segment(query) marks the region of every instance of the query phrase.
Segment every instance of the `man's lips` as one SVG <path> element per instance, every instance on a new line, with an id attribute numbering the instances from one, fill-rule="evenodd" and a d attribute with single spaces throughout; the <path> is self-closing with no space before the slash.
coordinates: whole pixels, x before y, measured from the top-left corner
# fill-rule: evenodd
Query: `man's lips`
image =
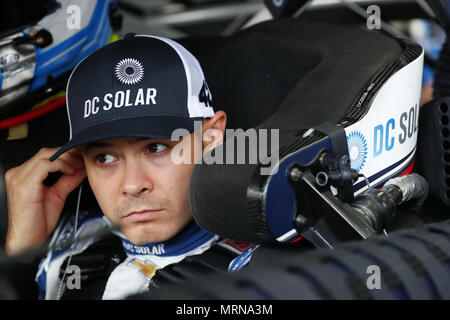
<path id="1" fill-rule="evenodd" d="M 146 210 L 134 211 L 127 214 L 124 218 L 125 219 L 129 221 L 139 222 L 140 221 L 146 221 L 152 218 L 157 214 L 163 210 L 164 209 L 154 209 L 150 210 Z"/>

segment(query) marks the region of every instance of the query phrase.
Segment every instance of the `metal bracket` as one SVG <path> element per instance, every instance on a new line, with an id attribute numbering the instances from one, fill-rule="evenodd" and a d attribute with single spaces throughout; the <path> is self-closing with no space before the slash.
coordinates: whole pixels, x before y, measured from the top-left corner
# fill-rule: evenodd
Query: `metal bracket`
<path id="1" fill-rule="evenodd" d="M 340 242 L 365 239 L 377 234 L 375 230 L 365 222 L 361 216 L 349 205 L 343 202 L 333 195 L 329 187 L 321 187 L 317 184 L 315 176 L 309 168 L 298 165 L 293 165 L 288 172 L 288 179 L 294 191 L 296 200 L 296 211 L 294 224 L 298 232 L 306 239 L 319 248 L 328 249 L 333 247 Z"/>

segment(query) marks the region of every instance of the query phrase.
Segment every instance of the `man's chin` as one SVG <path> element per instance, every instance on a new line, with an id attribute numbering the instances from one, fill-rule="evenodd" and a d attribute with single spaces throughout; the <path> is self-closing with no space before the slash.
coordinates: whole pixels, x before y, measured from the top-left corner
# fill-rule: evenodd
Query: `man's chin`
<path id="1" fill-rule="evenodd" d="M 122 233 L 126 238 L 126 239 L 136 245 L 141 245 L 150 243 L 161 242 L 168 240 L 174 235 L 168 234 L 162 230 L 158 230 L 158 228 L 153 228 L 148 226 L 139 225 L 133 226 L 122 229 Z"/>
<path id="2" fill-rule="evenodd" d="M 166 241 L 172 238 L 179 232 L 191 221 L 192 217 L 188 218 L 182 225 L 178 219 L 178 221 L 158 219 L 153 220 L 144 222 L 125 223 L 121 225 L 121 232 L 126 238 L 126 239 L 134 244 L 139 245 L 151 243 L 162 242 Z"/>

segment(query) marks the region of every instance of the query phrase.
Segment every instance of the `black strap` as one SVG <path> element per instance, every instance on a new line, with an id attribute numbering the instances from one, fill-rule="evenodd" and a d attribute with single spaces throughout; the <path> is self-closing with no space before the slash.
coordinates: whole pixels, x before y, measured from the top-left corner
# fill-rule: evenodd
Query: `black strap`
<path id="1" fill-rule="evenodd" d="M 336 126 L 336 125 L 330 122 L 325 122 L 320 125 L 314 128 L 316 130 L 328 136 L 331 142 L 332 150 L 335 153 L 339 155 L 349 155 L 346 134 L 344 128 L 340 126 Z"/>
<path id="2" fill-rule="evenodd" d="M 180 282 L 198 277 L 205 274 L 216 273 L 228 273 L 228 267 L 232 260 L 237 257 L 237 254 L 216 244 L 210 248 L 210 249 L 199 255 L 189 256 L 178 263 L 170 265 L 162 269 L 157 270 L 155 275 L 150 282 L 149 288 L 158 288 L 167 284 Z"/>
<path id="3" fill-rule="evenodd" d="M 330 140 L 331 144 L 332 152 L 340 156 L 345 155 L 349 157 L 348 147 L 346 134 L 344 128 L 336 125 L 330 122 L 325 122 L 320 125 L 314 128 L 316 130 L 328 136 Z M 346 202 L 351 202 L 354 198 L 353 190 L 353 186 L 351 185 L 346 187 L 338 188 L 338 198 Z"/>
<path id="4" fill-rule="evenodd" d="M 80 267 L 81 285 L 79 290 L 75 288 L 70 290 L 66 288 L 61 298 L 63 300 L 86 299 L 101 299 L 109 277 L 113 270 L 126 258 L 126 254 L 123 249 L 122 243 L 118 236 L 111 235 L 98 240 L 81 253 L 76 255 L 73 255 L 70 264 Z M 59 276 L 62 280 L 68 262 L 69 256 L 64 261 L 60 268 L 60 272 Z M 66 281 L 68 275 L 66 273 Z"/>

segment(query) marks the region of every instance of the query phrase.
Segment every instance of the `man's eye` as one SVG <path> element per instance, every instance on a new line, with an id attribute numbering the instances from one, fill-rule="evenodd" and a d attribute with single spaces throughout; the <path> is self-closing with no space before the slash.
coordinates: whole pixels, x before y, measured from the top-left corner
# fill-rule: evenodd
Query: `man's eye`
<path id="1" fill-rule="evenodd" d="M 167 147 L 167 145 L 160 143 L 152 143 L 147 146 L 147 149 L 149 153 L 158 153 L 164 151 Z"/>
<path id="2" fill-rule="evenodd" d="M 114 156 L 113 156 L 109 154 L 101 154 L 96 156 L 96 161 L 97 161 L 102 164 L 107 164 L 113 162 L 115 160 Z"/>

